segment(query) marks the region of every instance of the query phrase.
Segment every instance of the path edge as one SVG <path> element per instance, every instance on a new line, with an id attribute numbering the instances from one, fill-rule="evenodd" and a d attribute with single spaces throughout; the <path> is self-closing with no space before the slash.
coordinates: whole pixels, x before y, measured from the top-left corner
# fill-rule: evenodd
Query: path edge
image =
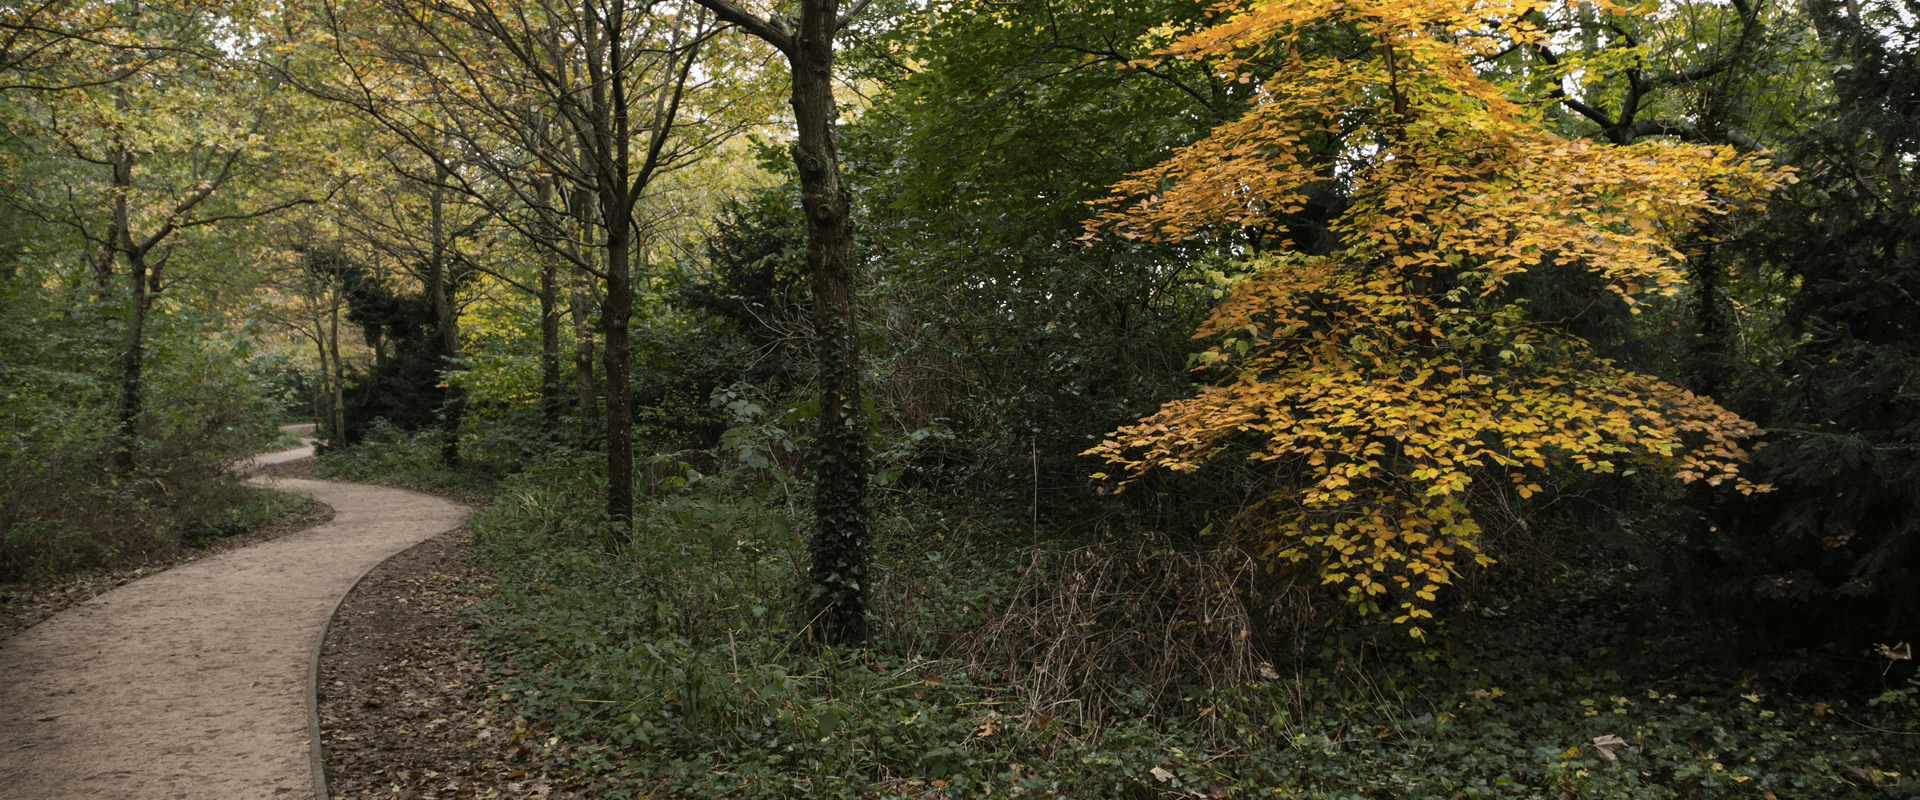
<path id="1" fill-rule="evenodd" d="M 338 599 L 321 627 L 312 652 L 309 674 L 309 690 L 307 694 L 307 708 L 309 713 L 310 753 L 315 800 L 331 800 L 318 705 L 321 662 L 331 627 L 344 605 L 372 573 L 388 563 L 433 539 L 461 529 L 469 523 L 464 517 L 458 524 L 400 550 L 368 568 Z M 457 503 L 467 509 L 470 518 L 472 509 L 464 503 Z"/>
<path id="2" fill-rule="evenodd" d="M 309 713 L 310 753 L 315 800 L 331 800 L 318 706 L 321 660 L 332 624 L 346 602 L 373 571 L 412 547 L 409 547 L 384 559 L 371 567 L 354 581 L 336 602 L 320 629 L 313 648 L 309 672 L 309 690 L 307 694 L 307 709 Z"/>

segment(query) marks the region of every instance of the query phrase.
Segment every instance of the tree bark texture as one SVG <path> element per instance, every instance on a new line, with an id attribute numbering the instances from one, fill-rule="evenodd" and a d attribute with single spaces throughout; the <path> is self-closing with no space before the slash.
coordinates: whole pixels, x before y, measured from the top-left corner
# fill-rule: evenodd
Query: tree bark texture
<path id="1" fill-rule="evenodd" d="M 569 306 L 575 342 L 573 360 L 573 367 L 578 416 L 586 439 L 590 440 L 599 416 L 599 402 L 594 370 L 595 335 L 591 323 L 592 304 L 591 277 L 584 269 L 575 268 Z"/>
<path id="2" fill-rule="evenodd" d="M 803 206 L 808 225 L 808 258 L 821 395 L 818 433 L 809 460 L 815 491 L 815 523 L 810 542 L 809 630 L 817 641 L 832 646 L 855 646 L 867 641 L 866 613 L 869 567 L 867 492 L 871 472 L 867 447 L 868 427 L 861 396 L 862 352 L 855 301 L 849 206 L 832 137 L 837 108 L 832 85 L 833 39 L 843 24 L 836 0 L 804 0 L 797 29 L 786 18 L 760 19 L 730 0 L 698 0 L 721 17 L 777 47 L 789 60 L 792 84 L 791 103 L 799 131 L 792 151 L 800 171 Z"/>
<path id="3" fill-rule="evenodd" d="M 542 409 L 542 416 L 549 432 L 558 430 L 561 409 L 564 401 L 561 385 L 559 359 L 560 313 L 558 303 L 558 265 L 548 262 L 542 266 L 540 275 L 539 300 L 541 323 L 541 354 L 540 358 Z"/>
<path id="4" fill-rule="evenodd" d="M 347 441 L 347 426 L 344 403 L 344 360 L 341 352 L 339 326 L 342 307 L 345 301 L 345 288 L 330 284 L 329 324 L 326 336 L 326 345 L 321 354 L 322 360 L 331 362 L 331 377 L 329 387 L 331 432 L 328 443 L 334 447 L 344 447 Z"/>
<path id="5" fill-rule="evenodd" d="M 138 419 L 143 410 L 144 325 L 148 303 L 146 252 L 133 241 L 129 229 L 128 195 L 131 191 L 134 154 L 124 143 L 117 143 L 111 161 L 113 186 L 116 190 L 110 234 L 118 238 L 110 244 L 126 257 L 128 269 L 129 304 L 125 330 L 125 348 L 122 355 L 121 395 L 117 411 L 121 449 L 117 455 L 120 469 L 131 472 L 136 465 L 137 429 Z"/>
<path id="6" fill-rule="evenodd" d="M 591 442 L 598 436 L 599 400 L 594 371 L 595 349 L 595 332 L 591 323 L 595 301 L 594 276 L 581 265 L 585 259 L 576 251 L 572 259 L 575 265 L 571 277 L 569 306 L 574 338 L 573 368 L 578 418 L 582 442 Z M 584 191 L 575 190 L 568 193 L 566 206 L 569 216 L 577 221 L 582 232 L 592 230 L 595 218 L 592 210 L 595 196 Z"/>
<path id="7" fill-rule="evenodd" d="M 815 589 L 813 612 L 817 637 L 830 645 L 851 646 L 867 641 L 866 603 L 869 574 L 867 492 L 869 478 L 868 427 L 861 394 L 862 349 L 856 311 L 848 200 L 839 169 L 833 134 L 837 109 L 831 81 L 834 36 L 838 22 L 836 1 L 806 3 L 797 44 L 789 53 L 792 72 L 792 104 L 798 125 L 798 139 L 793 152 L 801 172 L 803 206 L 808 216 L 808 251 L 821 399 L 820 425 L 812 461 L 815 486 L 815 524 L 810 543 L 811 574 Z"/>
<path id="8" fill-rule="evenodd" d="M 604 335 L 603 362 L 606 378 L 605 396 L 609 490 L 607 500 L 607 513 L 614 522 L 614 541 L 623 546 L 629 540 L 633 506 L 633 461 L 631 435 L 632 416 L 628 375 L 630 362 L 630 323 L 633 305 L 630 265 L 631 230 L 623 210 L 616 219 L 609 219 L 607 290 L 601 309 L 601 327 Z"/>
<path id="9" fill-rule="evenodd" d="M 542 261 L 538 290 L 538 298 L 540 313 L 541 351 L 540 359 L 542 415 L 549 437 L 557 432 L 563 400 L 560 384 L 559 347 L 560 320 L 559 315 L 559 267 L 556 257 L 550 254 Z M 543 179 L 535 184 L 540 208 L 550 208 L 553 188 L 550 181 Z M 545 226 L 549 241 L 559 242 L 562 237 L 556 226 L 549 221 Z"/>

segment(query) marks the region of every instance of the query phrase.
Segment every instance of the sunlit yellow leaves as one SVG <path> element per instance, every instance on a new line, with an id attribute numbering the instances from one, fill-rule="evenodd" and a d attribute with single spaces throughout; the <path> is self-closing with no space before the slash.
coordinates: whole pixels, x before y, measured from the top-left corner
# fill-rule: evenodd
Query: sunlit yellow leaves
<path id="1" fill-rule="evenodd" d="M 1452 0 L 1246 0 L 1228 5 L 1225 21 L 1168 45 L 1162 56 L 1208 60 L 1224 74 L 1259 83 L 1253 108 L 1165 161 L 1118 184 L 1090 228 L 1133 238 L 1174 241 L 1243 225 L 1272 225 L 1274 211 L 1301 206 L 1309 189 L 1339 174 L 1352 202 L 1332 226 L 1345 248 L 1327 255 L 1267 254 L 1250 259 L 1195 337 L 1230 337 L 1196 361 L 1229 374 L 1190 399 L 1176 401 L 1089 451 L 1116 466 L 1123 485 L 1154 469 L 1190 470 L 1231 451 L 1289 477 L 1243 519 L 1268 541 L 1267 558 L 1315 565 L 1323 582 L 1368 609 L 1384 594 L 1403 601 L 1400 623 L 1430 617 L 1425 609 L 1463 568 L 1492 563 L 1480 545 L 1474 505 L 1494 498 L 1527 500 L 1546 492 L 1552 472 L 1658 468 L 1685 480 L 1757 490 L 1739 477 L 1740 441 L 1761 432 L 1709 400 L 1600 358 L 1558 321 L 1534 319 L 1510 292 L 1513 278 L 1549 265 L 1578 274 L 1596 298 L 1612 296 L 1631 309 L 1640 297 L 1678 292 L 1688 277 L 1676 261 L 1675 237 L 1705 218 L 1761 197 L 1789 178 L 1767 162 L 1723 149 L 1645 140 L 1628 148 L 1563 139 L 1543 128 L 1535 98 L 1495 85 L 1473 66 L 1490 55 L 1545 35 L 1528 20 L 1551 17 L 1566 5 Z M 1371 40 L 1373 58 L 1322 57 L 1292 45 L 1297 30 L 1341 24 Z M 1249 65 L 1256 54 L 1275 69 L 1264 79 Z M 1599 13 L 1632 13 L 1607 3 Z"/>

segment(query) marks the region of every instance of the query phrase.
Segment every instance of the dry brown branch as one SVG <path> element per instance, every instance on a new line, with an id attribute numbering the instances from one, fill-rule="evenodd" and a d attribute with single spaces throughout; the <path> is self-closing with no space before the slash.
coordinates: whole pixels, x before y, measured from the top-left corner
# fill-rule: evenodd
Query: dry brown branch
<path id="1" fill-rule="evenodd" d="M 1270 573 L 1251 551 L 1232 543 L 1214 540 L 1205 546 L 1175 548 L 1152 537 L 1123 543 L 1111 538 L 1099 545 L 1067 550 L 1033 549 L 1018 586 L 1003 608 L 981 625 L 960 635 L 949 652 L 981 673 L 994 674 L 1013 685 L 1028 714 L 1028 724 L 1046 725 L 1056 721 L 1098 726 L 1120 714 L 1197 716 L 1197 709 L 1181 708 L 1198 692 L 1279 679 L 1270 662 L 1314 616 L 1311 587 L 1286 569 Z M 1217 724 L 1218 716 L 1202 716 L 1207 724 Z"/>

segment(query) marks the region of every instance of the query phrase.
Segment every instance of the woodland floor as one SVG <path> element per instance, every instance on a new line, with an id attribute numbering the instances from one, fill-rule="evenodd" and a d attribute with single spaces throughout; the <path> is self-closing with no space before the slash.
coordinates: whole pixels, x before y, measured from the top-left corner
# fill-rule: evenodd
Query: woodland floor
<path id="1" fill-rule="evenodd" d="M 424 542 L 387 560 L 367 575 L 344 600 L 333 621 L 321 659 L 319 710 L 330 792 L 335 798 L 408 798 L 412 800 L 444 800 L 452 798 L 574 798 L 578 795 L 557 786 L 544 770 L 524 719 L 502 717 L 493 705 L 483 657 L 462 614 L 486 583 L 468 560 L 471 538 L 464 527 Z M 302 459 L 262 470 L 278 477 L 314 478 L 315 459 Z"/>

